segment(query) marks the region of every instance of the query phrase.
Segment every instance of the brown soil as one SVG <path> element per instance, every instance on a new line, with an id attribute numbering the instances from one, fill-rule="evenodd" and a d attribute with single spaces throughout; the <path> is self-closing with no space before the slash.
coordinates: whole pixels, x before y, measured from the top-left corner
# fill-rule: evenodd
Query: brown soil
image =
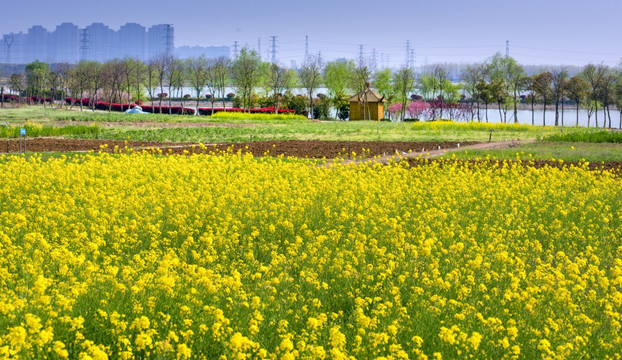
<path id="1" fill-rule="evenodd" d="M 284 140 L 280 141 L 262 141 L 243 143 L 227 143 L 208 146 L 207 151 L 231 149 L 235 151 L 249 152 L 257 156 L 267 154 L 271 156 L 287 156 L 318 159 L 325 158 L 330 159 L 338 157 L 349 157 L 354 151 L 357 157 L 365 157 L 384 156 L 414 152 L 418 153 L 432 149 L 449 149 L 476 144 L 477 142 L 396 142 L 372 141 L 344 141 L 294 140 Z M 171 148 L 172 153 L 181 153 L 185 150 L 193 151 L 186 146 L 185 147 Z M 199 148 L 195 146 L 194 153 L 200 152 Z"/>
<path id="2" fill-rule="evenodd" d="M 26 140 L 26 150 L 29 152 L 84 152 L 92 150 L 97 151 L 101 149 L 100 146 L 107 144 L 108 146 L 107 151 L 114 151 L 115 145 L 123 149 L 126 145 L 131 148 L 172 146 L 180 144 L 168 143 L 128 141 L 127 144 L 125 141 L 103 140 L 62 139 L 58 138 L 32 138 Z M 11 138 L 8 142 L 8 153 L 17 153 L 19 150 L 19 140 Z M 7 153 L 7 141 L 0 138 L 0 153 Z"/>

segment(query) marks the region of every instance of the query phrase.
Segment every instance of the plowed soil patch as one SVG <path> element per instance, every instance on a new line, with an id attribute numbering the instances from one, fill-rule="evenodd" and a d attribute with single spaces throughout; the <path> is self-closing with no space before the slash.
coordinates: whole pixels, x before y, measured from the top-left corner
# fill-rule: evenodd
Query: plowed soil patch
<path id="1" fill-rule="evenodd" d="M 328 159 L 351 156 L 354 151 L 359 158 L 362 154 L 366 157 L 400 154 L 411 152 L 422 152 L 432 150 L 447 149 L 476 144 L 477 142 L 396 142 L 370 141 L 323 141 L 311 140 L 307 141 L 295 140 L 286 140 L 284 141 L 263 141 L 244 143 L 228 143 L 209 146 L 205 151 L 222 150 L 232 149 L 234 151 L 250 152 L 256 156 L 261 156 L 265 154 L 271 156 L 289 156 L 301 158 Z M 197 153 L 202 151 L 197 147 L 193 148 L 170 148 L 171 153 L 181 153 L 185 150 Z"/>
<path id="2" fill-rule="evenodd" d="M 91 150 L 96 151 L 100 150 L 102 145 L 108 145 L 107 151 L 114 151 L 115 145 L 122 149 L 126 146 L 131 148 L 152 147 L 157 147 L 179 145 L 172 143 L 147 142 L 129 141 L 126 143 L 125 141 L 103 140 L 64 139 L 54 138 L 33 138 L 26 140 L 26 150 L 30 152 L 68 152 L 89 151 Z M 8 153 L 17 153 L 19 150 L 19 140 L 15 139 L 8 140 Z M 0 153 L 7 153 L 7 141 L 0 139 Z"/>

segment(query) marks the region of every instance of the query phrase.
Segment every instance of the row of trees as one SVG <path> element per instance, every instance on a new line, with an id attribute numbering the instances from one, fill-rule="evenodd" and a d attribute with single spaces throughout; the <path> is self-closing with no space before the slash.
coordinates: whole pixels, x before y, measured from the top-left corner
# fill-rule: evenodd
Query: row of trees
<path id="1" fill-rule="evenodd" d="M 225 58 L 209 59 L 201 57 L 182 60 L 166 55 L 160 55 L 145 63 L 131 58 L 113 60 L 103 63 L 84 61 L 76 65 L 60 64 L 51 69 L 47 64 L 37 61 L 27 65 L 23 73 L 15 73 L 1 82 L 3 93 L 5 88 L 44 103 L 46 97 L 61 101 L 66 96 L 89 99 L 95 101 L 118 103 L 140 102 L 146 97 L 160 106 L 168 99 L 170 108 L 173 96 L 181 100 L 182 106 L 193 97 L 198 108 L 200 99 L 210 100 L 213 109 L 217 100 L 225 98 L 228 86 L 235 89 L 237 106 L 247 109 L 257 106 L 274 106 L 276 111 L 282 106 L 313 114 L 317 117 L 328 117 L 330 107 L 338 118 L 348 118 L 348 98 L 370 84 L 387 100 L 394 111 L 401 107 L 396 120 L 404 120 L 410 101 L 423 100 L 430 104 L 428 112 L 431 119 L 451 117 L 458 104 L 462 114 L 468 113 L 471 121 L 488 121 L 488 107 L 497 107 L 501 120 L 518 122 L 518 105 L 522 103 L 531 104 L 533 125 L 535 122 L 535 108 L 552 104 L 556 107 L 554 125 L 564 125 L 559 109 L 569 102 L 575 105 L 577 112 L 577 125 L 581 106 L 588 113 L 588 127 L 593 116 L 598 127 L 598 111 L 602 109 L 608 126 L 612 126 L 610 111 L 613 104 L 622 111 L 622 71 L 603 65 L 586 65 L 581 73 L 570 78 L 565 68 L 556 68 L 527 76 L 523 68 L 515 59 L 497 54 L 481 63 L 466 66 L 462 72 L 460 84 L 450 81 L 446 66 L 436 65 L 419 75 L 410 67 L 376 69 L 371 62 L 346 60 L 321 63 L 317 57 L 309 56 L 299 70 L 289 69 L 275 63 L 263 62 L 255 51 L 244 48 L 235 60 Z M 307 99 L 305 103 L 291 94 L 296 89 L 304 89 Z M 326 87 L 327 94 L 316 94 L 317 88 Z M 546 125 L 546 111 L 541 122 Z M 190 87 L 192 94 L 185 94 Z"/>
<path id="2" fill-rule="evenodd" d="M 585 66 L 579 74 L 570 77 L 568 71 L 563 67 L 559 67 L 537 73 L 530 76 L 526 75 L 522 66 L 516 63 L 515 59 L 497 54 L 483 63 L 467 66 L 462 75 L 462 81 L 467 101 L 477 104 L 477 116 L 480 120 L 480 104 L 484 104 L 486 121 L 488 117 L 488 106 L 495 103 L 504 122 L 508 121 L 507 111 L 512 108 L 514 122 L 518 122 L 517 107 L 520 102 L 531 104 L 532 124 L 535 124 L 535 103 L 545 108 L 550 104 L 554 105 L 555 111 L 554 126 L 563 125 L 563 106 L 569 102 L 573 103 L 576 109 L 576 125 L 579 125 L 579 108 L 584 108 L 587 113 L 589 127 L 592 115 L 595 115 L 595 125 L 599 127 L 598 112 L 601 108 L 605 117 L 602 125 L 611 127 L 611 106 L 616 105 L 617 109 L 622 110 L 622 69 L 611 68 L 603 64 L 598 65 L 590 64 Z M 546 112 L 543 111 L 542 125 L 546 125 Z"/>

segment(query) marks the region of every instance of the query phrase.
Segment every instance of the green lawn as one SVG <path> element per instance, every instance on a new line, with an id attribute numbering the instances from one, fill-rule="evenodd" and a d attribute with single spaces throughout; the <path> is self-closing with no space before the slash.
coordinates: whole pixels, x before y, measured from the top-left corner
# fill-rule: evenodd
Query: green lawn
<path id="1" fill-rule="evenodd" d="M 622 161 L 622 144 L 590 143 L 547 142 L 546 142 L 533 142 L 535 143 L 521 144 L 512 148 L 496 150 L 468 150 L 450 153 L 443 157 L 448 158 L 454 156 L 460 159 L 484 159 L 488 157 L 502 160 L 507 159 L 515 159 L 519 158 L 523 160 L 538 159 L 552 159 L 568 161 L 581 161 L 583 160 L 592 162 L 599 161 Z"/>

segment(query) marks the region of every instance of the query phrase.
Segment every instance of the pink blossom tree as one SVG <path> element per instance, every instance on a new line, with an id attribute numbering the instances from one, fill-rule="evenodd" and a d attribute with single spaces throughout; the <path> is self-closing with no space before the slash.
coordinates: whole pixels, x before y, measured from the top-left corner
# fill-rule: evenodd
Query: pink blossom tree
<path id="1" fill-rule="evenodd" d="M 420 119 L 422 114 L 427 110 L 429 109 L 430 105 L 426 102 L 418 100 L 417 101 L 413 101 L 409 103 L 406 110 L 406 113 L 410 119 Z"/>

